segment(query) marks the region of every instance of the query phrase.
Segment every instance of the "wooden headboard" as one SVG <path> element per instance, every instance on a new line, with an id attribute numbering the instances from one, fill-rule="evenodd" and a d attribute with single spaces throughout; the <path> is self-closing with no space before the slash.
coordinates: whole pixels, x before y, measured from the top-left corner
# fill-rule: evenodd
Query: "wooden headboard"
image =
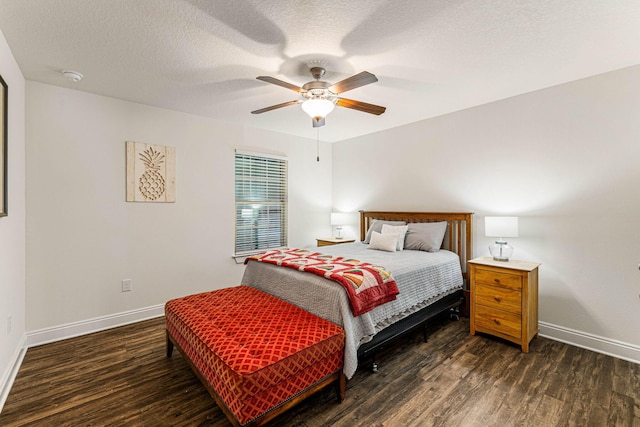
<path id="1" fill-rule="evenodd" d="M 396 212 L 368 211 L 360 210 L 360 240 L 364 241 L 371 222 L 376 219 L 381 220 L 385 220 L 404 221 L 408 223 L 447 221 L 448 225 L 443 244 L 443 248 L 456 253 L 460 258 L 461 267 L 463 272 L 463 276 L 467 279 L 467 262 L 473 258 L 472 253 L 472 217 L 473 213 L 463 212 Z"/>

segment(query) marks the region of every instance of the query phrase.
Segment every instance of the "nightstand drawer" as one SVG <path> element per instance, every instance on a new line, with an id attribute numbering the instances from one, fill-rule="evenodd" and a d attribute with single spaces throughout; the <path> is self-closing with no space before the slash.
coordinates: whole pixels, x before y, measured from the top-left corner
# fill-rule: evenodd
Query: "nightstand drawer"
<path id="1" fill-rule="evenodd" d="M 489 307 L 507 311 L 519 315 L 521 314 L 521 299 L 522 295 L 520 291 L 513 290 L 496 286 L 490 286 L 479 283 L 476 285 L 475 296 L 475 303 Z"/>
<path id="2" fill-rule="evenodd" d="M 497 286 L 499 286 L 515 290 L 522 290 L 522 279 L 520 275 L 518 275 L 477 268 L 475 274 L 475 281 Z"/>
<path id="3" fill-rule="evenodd" d="M 481 332 L 496 333 L 503 334 L 507 336 L 520 339 L 521 335 L 521 317 L 519 314 L 515 314 L 478 305 L 476 306 L 475 321 L 476 330 Z"/>

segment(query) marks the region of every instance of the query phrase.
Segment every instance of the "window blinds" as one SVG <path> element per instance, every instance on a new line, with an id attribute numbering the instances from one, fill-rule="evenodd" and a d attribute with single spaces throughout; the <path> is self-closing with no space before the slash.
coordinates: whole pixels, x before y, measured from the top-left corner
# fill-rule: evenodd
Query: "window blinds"
<path id="1" fill-rule="evenodd" d="M 235 157 L 235 254 L 241 256 L 287 245 L 287 162 L 286 158 L 242 152 L 237 151 Z"/>

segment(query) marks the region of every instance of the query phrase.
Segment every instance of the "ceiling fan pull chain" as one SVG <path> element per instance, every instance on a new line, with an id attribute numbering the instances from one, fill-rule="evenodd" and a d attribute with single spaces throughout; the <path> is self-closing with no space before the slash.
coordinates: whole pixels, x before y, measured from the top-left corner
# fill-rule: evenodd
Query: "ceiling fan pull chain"
<path id="1" fill-rule="evenodd" d="M 320 128 L 316 128 L 317 134 L 317 162 L 319 162 L 319 134 Z"/>

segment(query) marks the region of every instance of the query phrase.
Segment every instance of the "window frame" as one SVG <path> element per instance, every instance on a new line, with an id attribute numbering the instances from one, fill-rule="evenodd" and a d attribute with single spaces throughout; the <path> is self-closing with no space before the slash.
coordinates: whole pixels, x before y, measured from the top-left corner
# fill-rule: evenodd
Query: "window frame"
<path id="1" fill-rule="evenodd" d="M 272 249 L 286 247 L 288 242 L 288 159 L 284 156 L 235 149 L 234 161 L 234 257 L 245 257 Z"/>

